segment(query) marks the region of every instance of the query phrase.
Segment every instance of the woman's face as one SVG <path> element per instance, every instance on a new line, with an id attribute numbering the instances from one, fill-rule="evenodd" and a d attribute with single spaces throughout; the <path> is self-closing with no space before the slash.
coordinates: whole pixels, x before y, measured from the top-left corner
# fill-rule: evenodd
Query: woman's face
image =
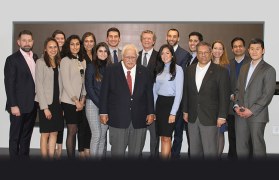
<path id="1" fill-rule="evenodd" d="M 70 42 L 70 49 L 71 53 L 75 56 L 77 56 L 77 55 L 80 50 L 80 43 L 78 39 L 72 39 Z"/>
<path id="2" fill-rule="evenodd" d="M 105 47 L 101 46 L 100 46 L 97 51 L 97 55 L 98 59 L 102 60 L 106 60 L 108 56 L 108 53 Z"/>
<path id="3" fill-rule="evenodd" d="M 218 43 L 215 43 L 212 50 L 212 54 L 214 58 L 219 58 L 223 55 L 224 51 L 224 48 L 222 44 L 217 42 Z"/>
<path id="4" fill-rule="evenodd" d="M 172 55 L 169 49 L 168 48 L 164 48 L 161 53 L 161 58 L 165 65 L 166 64 L 168 63 L 171 62 L 172 58 Z"/>
<path id="5" fill-rule="evenodd" d="M 63 34 L 56 34 L 55 38 L 58 43 L 58 44 L 61 49 L 62 47 L 63 46 L 65 42 L 65 38 Z"/>
<path id="6" fill-rule="evenodd" d="M 56 55 L 57 55 L 58 51 L 58 47 L 56 42 L 52 40 L 53 41 L 50 41 L 48 42 L 46 47 L 45 50 L 49 56 L 51 60 L 52 58 L 53 60 Z"/>
<path id="7" fill-rule="evenodd" d="M 84 41 L 84 47 L 86 51 L 91 51 L 93 48 L 95 44 L 94 39 L 92 36 L 89 36 L 85 38 Z"/>

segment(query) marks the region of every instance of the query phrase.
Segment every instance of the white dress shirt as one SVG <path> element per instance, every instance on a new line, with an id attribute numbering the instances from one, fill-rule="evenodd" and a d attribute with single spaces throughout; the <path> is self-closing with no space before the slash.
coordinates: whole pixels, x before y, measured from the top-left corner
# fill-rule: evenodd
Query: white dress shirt
<path id="1" fill-rule="evenodd" d="M 131 71 L 130 76 L 131 74 L 132 82 L 132 93 L 134 89 L 135 76 L 136 74 L 136 65 L 129 71 Z M 127 72 L 128 70 L 125 66 L 123 61 L 121 61 L 122 66 L 124 71 L 125 76 L 127 79 Z"/>

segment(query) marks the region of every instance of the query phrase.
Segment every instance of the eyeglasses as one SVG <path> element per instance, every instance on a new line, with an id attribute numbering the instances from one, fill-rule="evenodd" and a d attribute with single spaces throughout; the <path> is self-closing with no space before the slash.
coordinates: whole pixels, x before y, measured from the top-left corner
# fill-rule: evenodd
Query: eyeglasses
<path id="1" fill-rule="evenodd" d="M 197 54 L 200 56 L 204 55 L 208 56 L 211 52 L 207 51 L 205 52 L 198 52 Z"/>
<path id="2" fill-rule="evenodd" d="M 135 60 L 137 58 L 134 56 L 124 56 L 125 59 L 131 60 Z"/>

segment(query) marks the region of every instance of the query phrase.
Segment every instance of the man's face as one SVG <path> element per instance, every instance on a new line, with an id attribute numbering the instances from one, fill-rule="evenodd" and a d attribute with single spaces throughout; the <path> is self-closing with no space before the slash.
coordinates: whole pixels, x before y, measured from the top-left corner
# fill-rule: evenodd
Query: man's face
<path id="1" fill-rule="evenodd" d="M 249 47 L 248 51 L 251 58 L 251 59 L 257 61 L 255 60 L 260 60 L 262 58 L 265 51 L 261 46 L 261 44 L 251 44 Z"/>
<path id="2" fill-rule="evenodd" d="M 198 61 L 201 67 L 203 67 L 208 64 L 211 60 L 211 52 L 208 46 L 202 45 L 203 46 L 199 46 L 199 48 L 197 50 L 197 55 Z"/>
<path id="3" fill-rule="evenodd" d="M 136 51 L 133 49 L 128 49 L 124 52 L 123 57 L 123 62 L 125 66 L 128 70 L 132 69 L 136 64 L 137 56 Z"/>
<path id="4" fill-rule="evenodd" d="M 196 52 L 196 47 L 199 42 L 200 42 L 198 36 L 194 35 L 192 36 L 190 36 L 188 43 L 189 47 L 189 50 L 192 52 Z"/>
<path id="5" fill-rule="evenodd" d="M 153 34 L 148 33 L 144 33 L 142 36 L 141 42 L 144 49 L 146 50 L 150 50 L 154 46 L 155 42 L 153 38 Z"/>
<path id="6" fill-rule="evenodd" d="M 232 52 L 233 52 L 235 56 L 243 56 L 245 54 L 245 50 L 246 50 L 242 41 L 240 40 L 238 40 L 234 42 L 233 45 Z"/>
<path id="7" fill-rule="evenodd" d="M 115 48 L 119 45 L 120 41 L 120 37 L 118 33 L 119 32 L 114 31 L 110 31 L 107 37 L 107 42 L 110 47 Z"/>
<path id="8" fill-rule="evenodd" d="M 23 34 L 17 41 L 18 46 L 24 51 L 26 52 L 30 52 L 32 50 L 34 41 L 33 40 L 31 35 Z"/>
<path id="9" fill-rule="evenodd" d="M 178 33 L 177 31 L 172 31 L 172 30 L 168 32 L 166 39 L 168 44 L 172 46 L 174 46 L 179 42 L 179 38 Z"/>

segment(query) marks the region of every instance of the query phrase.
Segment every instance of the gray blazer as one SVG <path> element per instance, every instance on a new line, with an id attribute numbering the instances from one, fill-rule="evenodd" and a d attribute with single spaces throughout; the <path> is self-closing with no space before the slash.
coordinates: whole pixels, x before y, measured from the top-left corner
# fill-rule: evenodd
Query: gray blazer
<path id="1" fill-rule="evenodd" d="M 230 67 L 229 65 L 230 71 L 230 86 L 231 92 L 230 90 L 230 95 L 234 93 L 236 88 L 237 80 L 236 75 L 236 71 L 235 60 L 234 58 L 230 60 Z M 241 67 L 242 70 L 243 66 L 244 65 L 251 62 L 251 60 L 249 56 L 245 55 L 244 60 L 243 58 L 243 63 Z M 233 101 L 230 101 L 229 113 L 230 115 L 234 115 L 233 107 L 234 103 Z"/>
<path id="2" fill-rule="evenodd" d="M 276 72 L 274 68 L 263 60 L 261 60 L 254 71 L 245 90 L 246 81 L 250 65 L 250 63 L 244 65 L 241 69 L 237 83 L 236 90 L 236 103 L 240 106 L 244 106 L 252 111 L 253 115 L 247 119 L 254 122 L 269 122 L 268 110 L 268 106 L 272 99 L 273 95 L 275 91 L 276 81 Z"/>
<path id="3" fill-rule="evenodd" d="M 52 68 L 47 66 L 43 58 L 43 57 L 39 59 L 38 59 L 36 63 L 35 80 L 35 85 L 36 91 L 35 102 L 36 100 L 39 104 L 41 110 L 48 108 L 48 105 L 52 104 L 53 100 L 54 78 L 54 72 Z M 59 84 L 60 97 L 61 99 L 62 86 L 60 72 L 58 80 Z"/>
<path id="4" fill-rule="evenodd" d="M 69 59 L 68 57 L 64 57 L 61 61 L 60 66 L 60 72 L 62 80 L 62 89 L 61 102 L 67 103 L 70 104 L 75 105 L 74 99 L 79 99 L 81 95 L 86 95 L 86 92 L 84 84 L 84 77 L 86 66 L 86 62 L 84 59 L 81 63 L 78 59 Z M 84 74 L 81 76 L 80 70 L 79 68 L 79 64 L 81 64 L 81 65 L 84 70 Z"/>

